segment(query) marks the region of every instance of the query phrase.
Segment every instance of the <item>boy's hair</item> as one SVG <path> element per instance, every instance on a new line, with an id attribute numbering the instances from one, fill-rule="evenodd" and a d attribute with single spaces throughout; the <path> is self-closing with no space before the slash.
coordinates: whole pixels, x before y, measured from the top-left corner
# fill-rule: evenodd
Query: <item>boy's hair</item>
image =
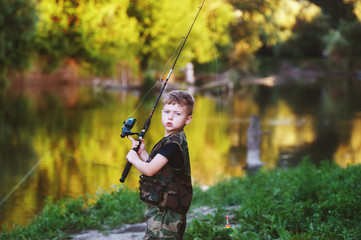
<path id="1" fill-rule="evenodd" d="M 188 116 L 192 115 L 193 113 L 193 109 L 195 102 L 195 101 L 192 95 L 189 93 L 185 91 L 179 90 L 175 90 L 168 93 L 163 100 L 163 105 L 168 104 L 172 105 L 177 104 L 183 107 L 184 105 L 186 108 L 186 109 Z"/>

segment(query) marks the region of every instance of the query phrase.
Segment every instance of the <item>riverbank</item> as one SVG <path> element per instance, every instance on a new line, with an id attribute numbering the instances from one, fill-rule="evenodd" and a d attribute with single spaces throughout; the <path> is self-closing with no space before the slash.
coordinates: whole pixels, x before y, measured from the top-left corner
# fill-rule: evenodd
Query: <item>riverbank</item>
<path id="1" fill-rule="evenodd" d="M 85 230 L 80 233 L 70 236 L 74 240 L 140 240 L 144 239 L 144 234 L 146 227 L 145 221 L 141 223 L 131 224 L 124 224 L 122 227 L 114 229 L 104 231 L 96 230 Z M 191 222 L 195 219 L 200 217 L 200 216 L 204 217 L 208 215 L 213 215 L 217 210 L 217 208 L 213 208 L 205 206 L 206 207 L 199 207 L 190 211 L 187 215 L 187 222 Z M 224 208 L 228 211 L 231 211 L 238 208 L 240 206 L 233 206 L 232 207 L 228 207 Z"/>
<path id="2" fill-rule="evenodd" d="M 318 168 L 305 159 L 302 164 L 294 169 L 267 171 L 263 171 L 241 178 L 237 177 L 222 181 L 205 191 L 195 186 L 193 200 L 186 232 L 185 239 L 251 239 L 277 239 L 361 239 L 361 217 L 359 213 L 361 209 L 361 165 L 342 168 L 330 162 L 323 162 Z M 129 237 L 137 237 L 142 235 L 144 205 L 139 201 L 137 192 L 119 187 L 110 192 L 105 192 L 95 197 L 72 199 L 65 199 L 56 203 L 48 203 L 44 211 L 25 227 L 17 227 L 12 230 L 6 230 L 0 234 L 0 239 L 81 239 L 91 235 L 100 239 L 111 239 L 125 233 Z M 230 216 L 231 229 L 225 229 L 226 216 Z M 134 225 L 139 229 L 134 232 Z M 128 228 L 128 232 L 120 232 Z"/>

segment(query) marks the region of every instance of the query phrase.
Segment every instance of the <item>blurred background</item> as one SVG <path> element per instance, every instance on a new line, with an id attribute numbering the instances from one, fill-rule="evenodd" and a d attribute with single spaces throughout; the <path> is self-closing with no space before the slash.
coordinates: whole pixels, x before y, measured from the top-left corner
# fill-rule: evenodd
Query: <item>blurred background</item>
<path id="1" fill-rule="evenodd" d="M 119 137 L 123 123 L 130 115 L 138 120 L 133 130 L 140 131 L 153 106 L 163 83 L 160 79 L 165 79 L 183 40 L 202 2 L 198 0 L 169 1 L 163 0 L 0 0 L 0 223 L 11 227 L 14 223 L 24 225 L 44 208 L 46 202 L 68 197 L 78 197 L 87 194 L 93 195 L 119 187 L 138 188 L 138 172 L 133 168 L 124 184 L 118 182 L 126 162 L 125 157 L 130 147 L 130 141 Z M 191 92 L 196 100 L 192 123 L 185 128 L 189 144 L 194 184 L 205 187 L 233 176 L 243 176 L 261 168 L 265 170 L 295 167 L 305 157 L 318 165 L 322 160 L 333 161 L 343 167 L 361 163 L 361 44 L 361 0 L 242 0 L 206 0 L 198 18 L 176 65 L 166 90 L 181 89 Z M 160 105 L 153 116 L 151 126 L 145 137 L 148 151 L 164 134 L 160 120 Z"/>

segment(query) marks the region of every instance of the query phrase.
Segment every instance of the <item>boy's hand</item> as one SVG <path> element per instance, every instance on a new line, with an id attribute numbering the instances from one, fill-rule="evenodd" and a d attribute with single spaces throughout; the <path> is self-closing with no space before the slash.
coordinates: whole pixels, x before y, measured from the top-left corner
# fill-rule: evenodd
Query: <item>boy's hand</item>
<path id="1" fill-rule="evenodd" d="M 130 150 L 126 156 L 127 161 L 131 163 L 132 164 L 133 164 L 133 160 L 137 159 L 138 157 L 137 153 L 133 150 Z"/>
<path id="2" fill-rule="evenodd" d="M 127 136 L 128 139 L 132 141 L 132 144 L 131 149 L 134 149 L 138 147 L 139 143 L 139 141 L 132 138 L 133 137 Z M 141 155 L 145 149 L 144 139 L 140 139 L 141 143 L 141 144 L 138 151 L 138 155 Z"/>

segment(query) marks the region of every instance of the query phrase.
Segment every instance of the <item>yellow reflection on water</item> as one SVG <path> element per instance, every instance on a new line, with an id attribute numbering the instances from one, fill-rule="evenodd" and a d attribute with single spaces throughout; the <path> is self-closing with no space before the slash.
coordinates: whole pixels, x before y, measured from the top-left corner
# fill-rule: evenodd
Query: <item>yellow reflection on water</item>
<path id="1" fill-rule="evenodd" d="M 194 182 L 200 185 L 208 185 L 213 184 L 219 180 L 219 178 L 224 178 L 230 175 L 242 175 L 242 169 L 239 167 L 233 168 L 229 166 L 228 157 L 228 153 L 231 146 L 231 140 L 227 133 L 229 119 L 226 112 L 218 111 L 218 104 L 209 98 L 199 96 L 196 100 L 196 105 L 195 110 L 191 124 L 185 128 L 188 140 L 192 171 L 192 175 Z"/>
<path id="2" fill-rule="evenodd" d="M 348 167 L 346 166 L 352 165 L 361 164 L 361 134 L 360 136 L 361 128 L 361 118 L 354 118 L 352 121 L 351 125 L 352 125 L 350 133 L 351 135 L 348 141 L 349 142 L 346 142 L 340 143 L 334 155 L 335 162 L 339 165 L 343 167 Z"/>
<path id="3" fill-rule="evenodd" d="M 279 160 L 280 150 L 288 148 L 294 146 L 300 146 L 311 143 L 315 140 L 315 131 L 313 121 L 313 117 L 307 114 L 301 115 L 296 115 L 285 101 L 280 100 L 275 106 L 274 108 L 269 108 L 266 112 L 265 117 L 267 120 L 266 125 L 270 125 L 267 129 L 270 133 L 269 139 L 270 137 L 271 141 L 269 142 L 264 142 L 262 148 L 265 156 L 261 159 L 267 163 L 266 168 L 274 168 Z"/>

